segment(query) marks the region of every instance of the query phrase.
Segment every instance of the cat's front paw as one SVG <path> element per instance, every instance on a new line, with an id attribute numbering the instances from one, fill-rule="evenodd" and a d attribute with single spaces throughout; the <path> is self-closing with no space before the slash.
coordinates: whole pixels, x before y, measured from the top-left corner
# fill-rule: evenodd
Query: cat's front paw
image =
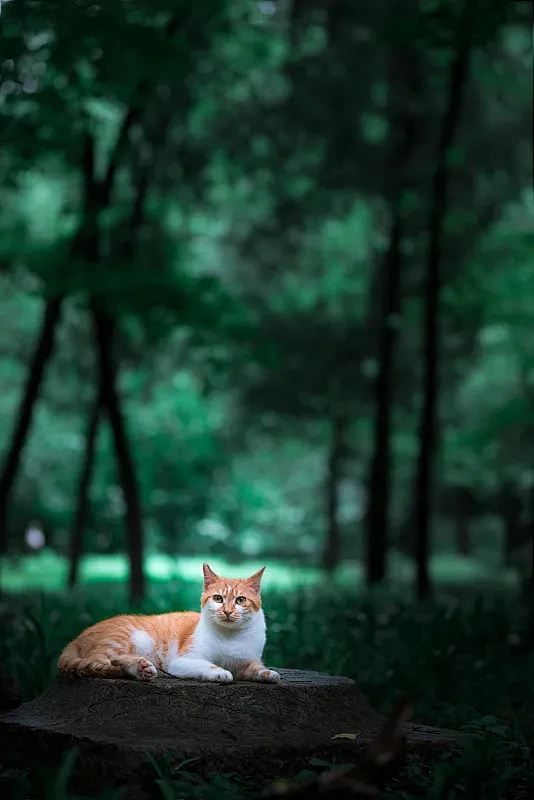
<path id="1" fill-rule="evenodd" d="M 222 668 L 214 666 L 205 674 L 204 679 L 214 682 L 229 683 L 233 681 L 233 677 L 232 673 Z"/>
<path id="2" fill-rule="evenodd" d="M 281 679 L 280 674 L 275 671 L 264 668 L 257 671 L 251 679 L 258 682 L 279 683 Z"/>

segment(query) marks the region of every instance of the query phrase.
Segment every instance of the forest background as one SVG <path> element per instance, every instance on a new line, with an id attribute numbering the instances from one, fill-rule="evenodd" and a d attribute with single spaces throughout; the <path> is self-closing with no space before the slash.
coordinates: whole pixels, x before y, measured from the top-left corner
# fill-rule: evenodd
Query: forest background
<path id="1" fill-rule="evenodd" d="M 2 550 L 20 554 L 47 544 L 39 559 L 14 563 L 4 579 L 11 588 L 46 573 L 76 583 L 82 552 L 100 559 L 81 562 L 82 574 L 123 574 L 127 564 L 111 555 L 129 551 L 133 598 L 144 595 L 141 561 L 146 557 L 149 574 L 172 577 L 178 555 L 273 561 L 334 570 L 380 582 L 390 569 L 402 579 L 417 573 L 420 596 L 429 592 L 429 574 L 510 580 L 511 556 L 528 576 L 534 513 L 534 465 L 532 461 L 534 284 L 531 161 L 531 32 L 527 4 L 517 3 L 343 3 L 256 3 L 209 0 L 188 11 L 188 3 L 114 1 L 102 6 L 76 1 L 56 15 L 53 4 L 4 3 L 3 124 L 0 267 L 2 320 L 0 529 Z"/>
<path id="2" fill-rule="evenodd" d="M 0 290 L 0 659 L 26 700 L 36 696 L 54 679 L 58 652 L 83 626 L 122 610 L 158 611 L 198 606 L 202 560 L 224 575 L 248 575 L 266 563 L 265 602 L 269 625 L 268 664 L 354 676 L 375 708 L 386 713 L 403 693 L 413 697 L 418 721 L 483 731 L 478 749 L 403 777 L 396 798 L 525 798 L 534 795 L 532 656 L 534 548 L 534 197 L 532 183 L 532 24 L 530 4 L 505 0 L 201 0 L 75 0 L 61 3 L 3 0 L 1 13 Z M 259 776 L 201 778 L 184 772 L 154 781 L 154 797 L 257 797 Z M 33 764 L 23 774 L 0 762 L 0 777 L 12 798 L 66 798 L 69 758 L 52 777 Z"/>

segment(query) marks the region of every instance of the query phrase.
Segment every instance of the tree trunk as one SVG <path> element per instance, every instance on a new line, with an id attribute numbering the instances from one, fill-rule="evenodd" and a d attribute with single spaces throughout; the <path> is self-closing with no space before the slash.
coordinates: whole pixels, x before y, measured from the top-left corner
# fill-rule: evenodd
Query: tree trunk
<path id="1" fill-rule="evenodd" d="M 370 470 L 369 489 L 369 505 L 366 519 L 367 527 L 367 583 L 372 584 L 381 582 L 386 576 L 387 562 L 390 480 L 390 443 L 392 400 L 392 373 L 395 341 L 396 337 L 395 318 L 400 310 L 401 221 L 398 212 L 393 221 L 388 252 L 382 275 L 383 294 L 379 338 L 379 369 L 374 388 L 376 409 L 374 428 L 374 444 Z"/>
<path id="2" fill-rule="evenodd" d="M 454 143 L 460 117 L 464 88 L 468 72 L 470 49 L 466 31 L 463 30 L 462 40 L 452 63 L 446 109 L 444 114 L 436 158 L 436 168 L 433 176 L 430 203 L 429 236 L 424 293 L 423 363 L 424 367 L 423 392 L 423 405 L 419 429 L 419 449 L 415 485 L 415 523 L 417 563 L 417 592 L 419 599 L 425 599 L 430 593 L 429 570 L 428 566 L 430 549 L 429 534 L 429 521 L 431 505 L 431 496 L 434 479 L 434 459 L 438 441 L 437 418 L 439 345 L 440 275 L 444 220 L 448 209 L 448 193 L 449 173 L 447 165 L 447 156 Z"/>
<path id="3" fill-rule="evenodd" d="M 401 309 L 401 277 L 403 257 L 401 249 L 404 233 L 403 194 L 409 187 L 408 163 L 416 144 L 417 116 L 412 109 L 420 91 L 420 61 L 413 53 L 402 48 L 395 54 L 391 66 L 391 84 L 398 87 L 399 96 L 393 96 L 390 117 L 393 139 L 393 150 L 391 154 L 391 169 L 392 181 L 389 200 L 391 223 L 388 249 L 380 271 L 379 286 L 381 297 L 378 338 L 378 372 L 374 386 L 375 415 L 374 420 L 374 444 L 368 479 L 369 503 L 366 517 L 367 539 L 367 583 L 374 584 L 384 580 L 387 570 L 387 556 L 390 537 L 389 532 L 390 479 L 391 467 L 391 422 L 393 406 L 393 382 L 395 351 L 398 335 L 398 320 Z"/>
<path id="4" fill-rule="evenodd" d="M 0 480 L 0 556 L 6 553 L 8 549 L 8 534 L 7 519 L 9 499 L 16 477 L 18 469 L 31 425 L 34 410 L 47 363 L 53 351 L 56 332 L 61 313 L 62 298 L 58 297 L 47 302 L 38 342 L 31 363 L 10 444 L 8 448 Z"/>
<path id="5" fill-rule="evenodd" d="M 145 591 L 145 578 L 143 570 L 143 553 L 144 549 L 143 522 L 140 495 L 135 469 L 119 397 L 117 369 L 112 354 L 114 335 L 114 324 L 94 300 L 92 306 L 95 335 L 99 359 L 102 400 L 102 404 L 108 414 L 114 440 L 118 468 L 126 509 L 126 524 L 128 548 L 130 563 L 130 598 L 133 605 L 143 599 Z"/>
<path id="6" fill-rule="evenodd" d="M 120 403 L 118 388 L 117 370 L 112 353 L 114 337 L 114 324 L 94 297 L 90 304 L 93 319 L 95 340 L 98 356 L 101 409 L 107 412 L 112 431 L 119 475 L 126 509 L 126 531 L 127 546 L 130 563 L 130 600 L 133 605 L 144 599 L 145 585 L 143 569 L 143 525 L 141 504 L 135 469 Z M 93 138 L 87 133 L 84 158 L 86 183 L 85 190 L 85 224 L 79 242 L 80 253 L 97 271 L 100 264 L 99 216 L 109 205 L 119 158 L 132 126 L 140 115 L 140 108 L 134 107 L 126 115 L 104 180 L 100 184 L 95 177 L 95 147 Z"/>
<path id="7" fill-rule="evenodd" d="M 530 572 L 529 589 L 532 597 L 534 600 L 534 486 L 529 489 L 528 501 L 529 499 L 529 515 L 528 524 L 530 537 L 529 535 L 531 546 L 531 557 Z M 533 620 L 533 626 L 534 624 L 534 618 Z"/>
<path id="8" fill-rule="evenodd" d="M 457 551 L 459 555 L 468 557 L 472 555 L 472 550 L 470 534 L 470 518 L 464 514 L 460 514 L 454 522 L 457 535 Z"/>
<path id="9" fill-rule="evenodd" d="M 503 481 L 496 499 L 495 511 L 502 520 L 504 530 L 504 534 L 502 544 L 502 562 L 505 567 L 510 566 L 513 552 L 521 544 L 521 531 L 522 503 L 518 495 L 517 489 L 509 481 Z"/>
<path id="10" fill-rule="evenodd" d="M 77 505 L 70 540 L 69 554 L 70 558 L 69 589 L 75 588 L 78 580 L 79 564 L 82 552 L 84 535 L 87 521 L 89 502 L 89 493 L 95 456 L 97 435 L 101 408 L 101 397 L 99 393 L 92 407 L 85 436 L 85 443 L 84 458 L 79 483 L 77 497 Z"/>
<path id="11" fill-rule="evenodd" d="M 347 420 L 343 415 L 337 413 L 332 422 L 332 435 L 328 458 L 326 481 L 326 500 L 327 536 L 323 559 L 323 565 L 328 574 L 332 574 L 339 564 L 341 553 L 341 541 L 339 521 L 339 494 L 346 452 L 345 443 Z"/>
<path id="12" fill-rule="evenodd" d="M 514 552 L 521 542 L 521 522 L 519 516 L 513 514 L 507 514 L 504 518 L 505 533 L 504 537 L 503 558 L 503 562 L 505 566 L 509 566 L 512 562 L 512 557 Z"/>

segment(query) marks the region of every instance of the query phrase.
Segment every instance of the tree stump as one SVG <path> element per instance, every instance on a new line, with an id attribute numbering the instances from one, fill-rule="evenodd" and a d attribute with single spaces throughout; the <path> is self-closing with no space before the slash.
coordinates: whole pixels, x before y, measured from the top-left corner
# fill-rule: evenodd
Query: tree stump
<path id="1" fill-rule="evenodd" d="M 313 672 L 280 669 L 281 681 L 278 685 L 241 682 L 222 684 L 159 677 L 148 683 L 119 679 L 86 679 L 56 682 L 38 698 L 0 716 L 0 750 L 4 763 L 32 759 L 57 762 L 68 749 L 76 745 L 80 749 L 75 772 L 90 776 L 97 789 L 100 781 L 138 779 L 140 770 L 146 769 L 147 753 L 155 757 L 166 755 L 177 761 L 192 758 L 198 759 L 194 768 L 202 771 L 219 770 L 276 776 L 284 773 L 283 764 L 307 761 L 312 755 L 330 759 L 336 753 L 343 761 L 351 760 L 375 738 L 382 721 L 350 679 Z M 407 729 L 407 752 L 441 749 L 455 745 L 459 735 L 454 732 L 413 725 Z M 356 733 L 356 741 L 332 740 L 338 733 Z"/>

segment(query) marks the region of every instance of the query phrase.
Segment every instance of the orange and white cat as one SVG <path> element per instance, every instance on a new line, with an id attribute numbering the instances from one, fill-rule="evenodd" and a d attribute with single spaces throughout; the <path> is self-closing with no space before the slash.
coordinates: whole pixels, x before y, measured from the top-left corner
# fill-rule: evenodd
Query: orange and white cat
<path id="1" fill-rule="evenodd" d="M 260 584 L 265 567 L 247 579 L 227 579 L 219 577 L 204 563 L 204 583 L 201 598 L 201 612 L 172 612 L 154 615 L 121 615 L 99 622 L 85 630 L 65 648 L 58 661 L 59 673 L 66 677 L 132 677 L 139 680 L 150 680 L 156 677 L 158 667 L 176 678 L 212 681 L 227 683 L 235 679 L 276 683 L 280 681 L 280 674 L 265 667 L 261 661 L 266 639 L 266 623 L 261 605 Z"/>

